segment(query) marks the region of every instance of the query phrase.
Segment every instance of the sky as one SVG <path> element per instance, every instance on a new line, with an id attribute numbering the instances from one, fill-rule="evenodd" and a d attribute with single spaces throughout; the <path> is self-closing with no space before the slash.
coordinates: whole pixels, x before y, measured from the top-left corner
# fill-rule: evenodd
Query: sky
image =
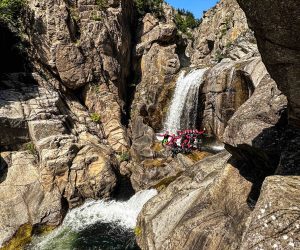
<path id="1" fill-rule="evenodd" d="M 196 18 L 201 18 L 203 13 L 203 11 L 205 11 L 216 5 L 216 2 L 217 4 L 218 0 L 166 0 L 167 3 L 176 8 L 183 8 L 192 12 Z"/>

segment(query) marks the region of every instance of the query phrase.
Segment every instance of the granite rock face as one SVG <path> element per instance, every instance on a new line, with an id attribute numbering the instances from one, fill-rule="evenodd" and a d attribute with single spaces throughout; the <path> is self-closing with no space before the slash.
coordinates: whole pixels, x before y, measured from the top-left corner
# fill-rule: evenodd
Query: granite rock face
<path id="1" fill-rule="evenodd" d="M 219 62 L 224 58 L 229 58 L 233 60 L 237 60 L 258 54 L 255 38 L 254 37 L 248 26 L 246 17 L 244 13 L 238 5 L 236 0 L 221 0 L 216 6 L 205 12 L 200 25 L 193 33 L 195 39 L 193 43 L 192 49 L 189 53 L 191 58 L 191 63 L 196 66 L 200 64 L 209 65 L 213 63 Z"/>
<path id="2" fill-rule="evenodd" d="M 27 224 L 35 225 L 40 224 L 51 226 L 57 226 L 62 220 L 65 208 L 62 206 L 61 199 L 61 195 L 57 187 L 54 187 L 50 192 L 46 192 L 40 180 L 39 169 L 37 165 L 37 156 L 33 155 L 30 151 L 20 151 L 16 152 L 1 152 L 1 165 L 5 169 L 1 171 L 0 180 L 0 241 L 0 245 L 9 240 L 22 225 Z"/>
<path id="3" fill-rule="evenodd" d="M 278 90 L 275 82 L 267 75 L 261 80 L 261 81 L 248 101 L 242 105 L 229 121 L 224 136 L 224 141 L 227 145 L 227 149 L 234 155 L 252 164 L 259 172 L 263 169 L 267 172 L 272 173 L 276 167 L 279 161 L 281 149 L 281 138 L 285 128 L 285 113 L 287 105 L 286 97 Z"/>
<path id="4" fill-rule="evenodd" d="M 285 1 L 283 2 L 278 0 L 274 1 L 269 0 L 267 1 L 257 1 L 237 0 L 243 10 L 245 11 L 250 27 L 254 30 L 260 52 L 268 70 L 282 92 L 287 96 L 289 103 L 289 124 L 299 127 L 300 125 L 300 97 L 300 43 L 299 45 L 300 36 L 298 31 L 300 26 L 299 15 L 299 2 L 294 0 Z M 270 13 L 267 15 L 264 13 Z"/>
<path id="5" fill-rule="evenodd" d="M 138 238 L 138 243 L 142 249 L 205 249 L 216 249 L 221 245 L 227 249 L 237 249 L 241 241 L 246 219 L 250 212 L 250 210 L 247 204 L 247 199 L 251 189 L 252 184 L 239 174 L 238 170 L 229 164 L 227 162 L 231 155 L 226 152 L 209 157 L 191 166 L 177 179 L 158 195 L 149 201 L 144 207 L 138 219 L 138 226 L 141 230 L 141 234 Z"/>
<path id="6" fill-rule="evenodd" d="M 36 69 L 45 69 L 51 77 L 55 76 L 61 81 L 56 88 L 76 90 L 82 87 L 86 89 L 83 94 L 85 104 L 91 112 L 96 113 L 102 117 L 104 132 L 114 150 L 121 151 L 127 149 L 129 145 L 126 131 L 121 122 L 121 117 L 125 110 L 125 104 L 128 100 L 129 92 L 127 79 L 131 69 L 131 30 L 133 22 L 133 0 L 107 1 L 103 4 L 94 0 L 70 1 L 60 1 L 56 2 L 51 0 L 41 1 L 32 0 L 28 2 L 30 15 L 27 30 L 31 45 L 30 56 Z M 99 99 L 107 105 L 96 105 Z"/>
<path id="7" fill-rule="evenodd" d="M 295 174 L 299 175 L 299 170 L 300 156 L 299 151 L 300 101 L 300 58 L 299 35 L 298 31 L 300 26 L 299 15 L 299 2 L 291 0 L 283 2 L 279 1 L 248 1 L 238 0 L 239 4 L 245 12 L 247 16 L 249 24 L 254 31 L 262 58 L 270 74 L 277 84 L 278 88 L 287 96 L 288 102 L 288 120 L 289 126 L 285 128 L 281 142 L 281 158 L 278 173 L 285 174 Z M 269 11 L 270 15 L 265 15 L 265 11 Z"/>
<path id="8" fill-rule="evenodd" d="M 36 80 L 42 80 L 35 76 L 30 85 L 20 82 L 19 86 L 12 87 L 4 81 L 1 86 L 0 109 L 1 138 L 1 149 L 6 149 L 6 152 L 1 152 L 0 194 L 1 198 L 0 206 L 1 214 L 0 235 L 0 244 L 2 245 L 11 238 L 22 225 L 57 226 L 61 221 L 67 208 L 79 205 L 87 198 L 109 198 L 116 185 L 115 169 L 117 165 L 112 149 L 106 144 L 103 135 L 99 133 L 101 125 L 93 122 L 90 117 L 88 111 L 70 96 L 65 96 L 63 100 L 60 94 L 53 90 L 42 87 L 43 83 L 39 81 L 39 85 L 35 85 Z M 10 130 L 6 131 L 6 127 L 13 127 L 15 132 L 11 135 Z M 9 141 L 9 136 L 15 139 Z"/>
<path id="9" fill-rule="evenodd" d="M 275 175 L 267 178 L 262 187 L 261 194 L 253 212 L 252 212 L 250 217 L 248 218 L 247 227 L 242 239 L 241 249 L 256 249 L 260 248 L 267 249 L 275 248 L 280 249 L 298 249 L 300 246 L 300 235 L 299 231 L 300 227 L 300 209 L 299 204 L 300 184 L 298 176 L 279 176 Z"/>
<path id="10" fill-rule="evenodd" d="M 200 116 L 202 119 L 202 126 L 206 128 L 208 132 L 215 135 L 221 140 L 223 139 L 223 135 L 230 119 L 243 103 L 245 103 L 251 96 L 264 77 L 268 76 L 268 73 L 260 57 L 254 57 L 250 58 L 247 58 L 236 61 L 223 61 L 208 70 L 204 77 L 204 81 L 201 88 L 200 99 Z"/>
<path id="11" fill-rule="evenodd" d="M 168 106 L 172 97 L 172 93 L 175 87 L 175 83 L 178 76 L 177 74 L 181 66 L 180 56 L 177 51 L 178 45 L 184 42 L 182 37 L 177 35 L 177 28 L 173 20 L 174 14 L 174 10 L 166 4 L 163 4 L 163 11 L 164 21 L 159 20 L 155 15 L 149 13 L 144 16 L 137 28 L 136 37 L 137 43 L 134 49 L 134 65 L 135 73 L 138 77 L 133 84 L 137 84 L 131 108 L 132 147 L 134 157 L 142 159 L 148 158 L 152 158 L 154 153 L 151 149 L 154 143 L 153 132 L 158 132 L 163 126 L 163 121 L 166 116 Z M 144 142 L 148 145 L 141 146 Z"/>

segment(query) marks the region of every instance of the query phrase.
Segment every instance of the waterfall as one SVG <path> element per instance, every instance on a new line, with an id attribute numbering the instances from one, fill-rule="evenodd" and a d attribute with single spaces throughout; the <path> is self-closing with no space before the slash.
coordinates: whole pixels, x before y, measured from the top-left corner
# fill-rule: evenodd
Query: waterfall
<path id="1" fill-rule="evenodd" d="M 127 201 L 122 202 L 114 201 L 105 201 L 101 200 L 97 201 L 93 200 L 87 201 L 80 207 L 70 210 L 66 216 L 61 226 L 56 229 L 48 235 L 36 237 L 30 245 L 25 249 L 37 249 L 41 250 L 54 249 L 74 249 L 74 245 L 78 239 L 82 236 L 81 232 L 101 223 L 106 225 L 104 229 L 102 228 L 96 232 L 89 232 L 90 235 L 95 238 L 102 236 L 106 233 L 105 238 L 106 242 L 108 237 L 116 237 L 114 245 L 120 237 L 127 237 L 123 235 L 131 231 L 134 239 L 133 230 L 136 224 L 137 217 L 143 206 L 146 202 L 157 194 L 157 190 L 143 190 L 145 191 L 138 192 Z M 108 232 L 113 230 L 118 227 L 117 232 Z M 100 244 L 100 250 L 101 248 L 101 242 Z"/>
<path id="2" fill-rule="evenodd" d="M 185 72 L 182 72 L 178 79 L 173 97 L 168 113 L 164 127 L 165 131 L 174 132 L 181 129 L 191 129 L 196 128 L 197 116 L 198 99 L 199 95 L 199 89 L 203 79 L 203 76 L 207 69 L 195 69 L 190 72 L 185 76 Z"/>

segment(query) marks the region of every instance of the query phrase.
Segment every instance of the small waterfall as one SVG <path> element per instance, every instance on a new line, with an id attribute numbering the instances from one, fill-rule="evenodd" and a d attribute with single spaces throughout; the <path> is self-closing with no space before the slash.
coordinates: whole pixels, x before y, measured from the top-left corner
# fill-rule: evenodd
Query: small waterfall
<path id="1" fill-rule="evenodd" d="M 174 95 L 169 109 L 167 118 L 164 127 L 165 131 L 175 132 L 181 129 L 191 129 L 196 128 L 197 116 L 198 99 L 199 95 L 199 89 L 203 79 L 203 76 L 207 69 L 195 69 L 185 75 L 186 72 L 182 72 L 177 81 Z"/>
<path id="2" fill-rule="evenodd" d="M 133 230 L 136 224 L 137 217 L 142 208 L 145 203 L 157 194 L 157 190 L 143 190 L 145 191 L 138 192 L 127 201 L 122 202 L 114 201 L 92 200 L 85 202 L 82 206 L 69 211 L 61 226 L 56 229 L 48 235 L 44 236 L 36 237 L 30 245 L 25 249 L 37 249 L 41 250 L 60 249 L 87 249 L 90 247 L 94 249 L 102 249 L 103 245 L 103 240 L 105 245 L 109 241 L 111 241 L 115 244 L 122 238 L 130 237 L 134 239 L 134 235 Z M 82 238 L 88 236 L 92 237 L 92 239 L 87 238 L 83 240 L 88 241 L 94 241 L 93 243 L 89 242 L 84 242 L 84 247 L 82 244 Z M 97 237 L 105 239 L 96 241 Z M 73 247 L 77 244 L 77 245 L 81 244 L 81 247 Z M 97 248 L 95 248 L 95 240 L 97 243 Z M 101 228 L 97 227 L 100 223 Z"/>

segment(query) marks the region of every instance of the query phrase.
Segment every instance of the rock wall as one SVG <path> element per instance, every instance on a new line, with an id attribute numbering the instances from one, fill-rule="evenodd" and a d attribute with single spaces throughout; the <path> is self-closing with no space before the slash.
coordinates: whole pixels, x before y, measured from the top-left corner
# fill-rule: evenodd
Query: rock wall
<path id="1" fill-rule="evenodd" d="M 101 125 L 93 122 L 90 117 L 88 111 L 71 96 L 64 95 L 63 99 L 59 92 L 45 87 L 48 83 L 36 74 L 26 74 L 27 80 L 32 79 L 30 83 L 24 81 L 24 74 L 16 74 L 7 77 L 6 81 L 1 81 L 0 108 L 1 146 L 0 191 L 1 200 L 0 205 L 1 214 L 0 223 L 0 246 L 10 239 L 22 225 L 41 226 L 57 226 L 62 220 L 67 209 L 79 205 L 87 198 L 107 198 L 111 196 L 117 181 L 115 171 L 117 164 L 113 152 L 103 138 L 103 134 L 99 133 Z"/>
<path id="2" fill-rule="evenodd" d="M 299 2 L 292 0 L 282 2 L 278 0 L 274 1 L 269 0 L 267 1 L 254 1 L 238 0 L 240 5 L 246 13 L 250 27 L 254 30 L 258 45 L 264 62 L 268 70 L 278 85 L 278 87 L 287 97 L 289 101 L 289 124 L 299 127 L 300 107 L 299 89 L 300 83 L 300 56 L 299 33 L 298 31 L 300 26 L 299 15 Z M 264 13 L 270 13 L 267 15 Z"/>
<path id="3" fill-rule="evenodd" d="M 224 58 L 230 58 L 234 60 L 240 59 L 246 56 L 252 56 L 253 54 L 257 54 L 257 48 L 255 39 L 247 24 L 247 21 L 244 12 L 239 7 L 236 0 L 221 0 L 216 6 L 204 13 L 201 24 L 199 26 L 193 33 L 194 40 L 192 46 L 192 50 L 188 52 L 190 53 L 192 65 L 197 65 L 201 64 L 210 65 L 220 61 Z"/>
<path id="4" fill-rule="evenodd" d="M 151 149 L 154 142 L 154 131 L 158 132 L 162 129 L 163 123 L 172 95 L 179 70 L 181 66 L 180 57 L 178 50 L 179 44 L 184 43 L 184 39 L 177 34 L 177 28 L 173 20 L 174 10 L 166 4 L 163 4 L 164 17 L 160 20 L 156 17 L 148 13 L 142 19 L 138 27 L 136 40 L 137 44 L 134 50 L 135 60 L 135 71 L 137 75 L 136 85 L 136 90 L 131 110 L 132 148 L 132 155 L 137 160 L 154 157 L 154 153 Z"/>
<path id="5" fill-rule="evenodd" d="M 224 132 L 223 139 L 231 156 L 226 157 L 226 153 L 207 158 L 188 168 L 164 190 L 146 204 L 139 217 L 138 224 L 141 233 L 138 237 L 138 243 L 144 249 L 217 249 L 221 246 L 226 249 L 296 249 L 300 248 L 299 231 L 299 206 L 297 202 L 299 194 L 299 134 L 297 112 L 298 84 L 299 76 L 298 49 L 295 39 L 299 40 L 297 34 L 290 39 L 293 29 L 300 26 L 297 18 L 299 7 L 296 1 L 279 2 L 269 1 L 247 1 L 239 0 L 249 19 L 249 24 L 254 30 L 265 67 L 259 57 L 250 59 L 249 54 L 237 61 L 222 60 L 220 64 L 214 66 L 208 74 L 202 90 L 215 106 L 211 109 L 217 109 L 216 114 L 225 114 L 226 127 L 219 121 L 212 129 L 216 134 Z M 243 103 L 234 102 L 224 93 L 227 87 L 235 87 L 232 79 L 237 79 L 236 83 L 251 83 L 250 98 Z M 200 46 L 197 62 L 213 60 L 208 48 L 212 43 L 206 41 L 206 46 Z M 208 105 L 205 101 L 203 105 L 204 114 L 208 114 L 206 124 L 214 124 L 215 119 L 211 110 L 207 109 Z M 229 99 L 230 108 L 237 108 L 226 118 L 228 107 L 224 95 Z M 218 195 L 222 189 L 220 198 L 215 199 Z M 273 13 L 266 17 L 270 10 Z M 241 84 L 236 88 L 241 90 Z M 241 96 L 237 94 L 229 97 Z M 225 202 L 225 208 L 221 202 Z M 220 99 L 214 98 L 213 94 Z"/>
<path id="6" fill-rule="evenodd" d="M 51 77 L 57 77 L 60 82 L 59 89 L 65 87 L 72 90 L 76 90 L 82 87 L 86 89 L 83 94 L 84 102 L 91 112 L 99 114 L 102 118 L 105 133 L 109 142 L 115 150 L 122 151 L 129 147 L 126 132 L 121 123 L 121 117 L 124 112 L 128 94 L 127 80 L 131 69 L 131 31 L 133 20 L 133 4 L 132 0 L 108 1 L 103 1 L 103 5 L 94 0 L 87 0 L 73 2 L 69 1 L 37 1 L 33 0 L 29 3 L 29 18 L 27 31 L 31 47 L 31 57 L 35 64 L 36 70 L 46 68 Z M 100 99 L 108 105 L 94 105 Z"/>
<path id="7" fill-rule="evenodd" d="M 209 133 L 213 134 L 221 140 L 223 139 L 223 135 L 230 119 L 240 106 L 250 98 L 256 88 L 262 80 L 268 73 L 265 67 L 261 61 L 260 57 L 254 57 L 247 59 L 243 59 L 236 61 L 229 61 L 225 60 L 208 70 L 204 78 L 205 79 L 203 83 L 200 98 L 200 116 L 202 119 L 202 126 L 206 128 Z"/>
<path id="8" fill-rule="evenodd" d="M 299 17 L 299 2 L 291 0 L 283 2 L 277 1 L 258 1 L 254 2 L 239 0 L 238 2 L 244 10 L 247 16 L 249 24 L 254 31 L 263 60 L 270 74 L 274 79 L 279 89 L 287 96 L 288 102 L 288 120 L 289 126 L 286 127 L 281 136 L 281 155 L 280 164 L 277 171 L 278 174 L 291 175 L 299 175 L 300 171 L 299 167 L 300 159 L 300 145 L 299 141 L 300 129 L 300 114 L 299 110 L 300 104 L 300 92 L 299 88 L 300 84 L 300 58 L 299 35 L 298 31 L 300 26 Z M 266 11 L 271 15 L 265 15 Z"/>

